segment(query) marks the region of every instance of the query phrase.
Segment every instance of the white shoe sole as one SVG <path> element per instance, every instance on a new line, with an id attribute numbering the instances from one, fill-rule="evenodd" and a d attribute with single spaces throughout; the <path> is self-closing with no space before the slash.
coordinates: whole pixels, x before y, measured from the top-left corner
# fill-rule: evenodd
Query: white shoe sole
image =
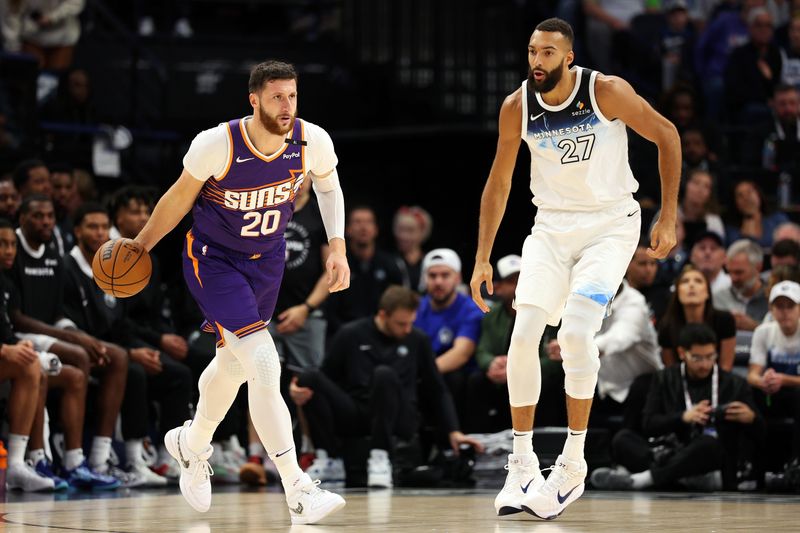
<path id="1" fill-rule="evenodd" d="M 180 429 L 177 430 L 173 429 L 166 433 L 164 439 L 164 443 L 167 450 L 170 454 L 179 464 L 181 472 L 179 480 L 179 486 L 184 499 L 197 511 L 203 513 L 208 511 L 210 507 L 211 501 L 210 494 L 207 502 L 203 502 L 194 497 L 192 492 L 189 489 L 190 482 L 188 478 L 188 474 L 183 467 L 178 449 L 178 444 L 177 440 L 180 434 Z"/>
<path id="2" fill-rule="evenodd" d="M 551 514 L 547 516 L 542 516 L 546 513 L 538 513 L 530 507 L 523 503 L 522 508 L 525 512 L 543 520 L 553 520 L 559 517 L 569 505 L 580 497 L 584 493 L 585 487 L 585 483 L 576 486 L 570 493 L 568 497 L 559 505 L 558 510 L 555 514 Z"/>
<path id="3" fill-rule="evenodd" d="M 342 509 L 346 505 L 346 501 L 342 497 L 336 500 L 332 500 L 328 506 L 316 510 L 313 516 L 299 516 L 291 515 L 291 523 L 294 525 L 298 525 L 315 524 L 319 522 L 334 513 Z"/>

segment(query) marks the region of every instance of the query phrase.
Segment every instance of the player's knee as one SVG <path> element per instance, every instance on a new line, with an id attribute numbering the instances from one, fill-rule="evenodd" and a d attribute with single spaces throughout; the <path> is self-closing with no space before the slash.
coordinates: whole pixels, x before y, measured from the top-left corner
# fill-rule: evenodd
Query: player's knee
<path id="1" fill-rule="evenodd" d="M 256 384 L 269 388 L 279 389 L 280 381 L 281 369 L 278 355 L 272 343 L 264 343 L 257 345 L 253 353 L 253 358 L 255 373 L 254 378 Z"/>
<path id="2" fill-rule="evenodd" d="M 87 388 L 88 381 L 85 373 L 81 369 L 68 365 L 64 365 L 60 373 L 63 378 L 65 386 L 65 390 L 74 393 L 79 393 Z"/>
<path id="3" fill-rule="evenodd" d="M 118 346 L 112 345 L 106 345 L 109 361 L 106 367 L 106 372 L 114 374 L 124 374 L 128 371 L 129 363 L 129 359 L 125 350 Z"/>
<path id="4" fill-rule="evenodd" d="M 577 321 L 572 321 L 564 320 L 557 336 L 562 353 L 566 353 L 574 355 L 580 354 L 588 351 L 593 343 L 593 335 L 584 323 L 580 323 Z"/>

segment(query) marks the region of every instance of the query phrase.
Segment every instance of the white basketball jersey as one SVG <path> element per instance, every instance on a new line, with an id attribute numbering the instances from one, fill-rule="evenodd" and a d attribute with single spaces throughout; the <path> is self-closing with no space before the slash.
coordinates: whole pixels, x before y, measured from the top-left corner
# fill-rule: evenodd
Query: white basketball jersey
<path id="1" fill-rule="evenodd" d="M 531 153 L 531 188 L 534 204 L 540 208 L 576 211 L 590 211 L 612 206 L 630 197 L 639 188 L 628 163 L 628 142 L 625 123 L 617 119 L 610 121 L 601 113 L 596 101 L 594 90 L 597 71 L 575 66 L 577 73 L 575 87 L 569 98 L 557 107 L 545 103 L 538 92 L 528 88 L 527 80 L 522 82 L 523 104 L 522 137 L 529 146 Z"/>

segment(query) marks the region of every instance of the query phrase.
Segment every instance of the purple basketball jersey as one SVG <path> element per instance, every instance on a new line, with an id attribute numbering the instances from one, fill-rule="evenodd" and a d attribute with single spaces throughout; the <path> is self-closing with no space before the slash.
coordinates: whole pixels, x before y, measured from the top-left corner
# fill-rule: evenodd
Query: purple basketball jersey
<path id="1" fill-rule="evenodd" d="M 210 245 L 245 254 L 266 254 L 283 243 L 285 229 L 293 213 L 295 196 L 303 181 L 305 173 L 305 147 L 300 144 L 285 144 L 282 150 L 268 158 L 258 152 L 247 137 L 243 119 L 236 119 L 226 123 L 231 149 L 225 171 L 220 176 L 209 178 L 201 190 L 193 209 L 194 222 L 192 232 L 201 240 Z M 303 140 L 303 122 L 296 119 L 292 139 Z"/>
<path id="2" fill-rule="evenodd" d="M 247 138 L 242 119 L 236 119 L 226 123 L 231 149 L 225 171 L 218 177 L 209 178 L 202 188 L 193 209 L 194 222 L 192 230 L 188 233 L 183 256 L 183 269 L 188 288 L 206 317 L 205 330 L 215 332 L 219 346 L 224 345 L 223 328 L 240 338 L 265 330 L 274 310 L 285 264 L 285 248 L 284 231 L 293 214 L 295 196 L 303 181 L 305 173 L 305 150 L 302 144 L 286 144 L 280 152 L 268 158 L 260 154 Z M 303 123 L 297 118 L 292 135 L 292 139 L 303 140 Z"/>

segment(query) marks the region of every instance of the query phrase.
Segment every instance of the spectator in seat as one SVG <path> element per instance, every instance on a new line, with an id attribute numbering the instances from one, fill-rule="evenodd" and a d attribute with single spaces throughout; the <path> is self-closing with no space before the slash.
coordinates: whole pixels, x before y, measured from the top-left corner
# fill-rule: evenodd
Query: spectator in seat
<path id="1" fill-rule="evenodd" d="M 18 306 L 9 306 L 10 317 L 18 336 L 32 341 L 37 350 L 55 352 L 63 362 L 81 369 L 88 380 L 90 373 L 99 379 L 95 435 L 88 460 L 89 469 L 105 468 L 110 457 L 111 439 L 124 395 L 128 369 L 128 359 L 124 349 L 111 343 L 105 343 L 77 328 L 74 322 L 64 316 L 64 262 L 54 248 L 45 245 L 51 241 L 55 218 L 52 200 L 45 196 L 33 194 L 25 199 L 20 208 L 20 227 L 15 231 L 19 244 L 13 266 L 5 272 L 19 298 Z M 65 472 L 67 479 L 72 474 Z"/>
<path id="2" fill-rule="evenodd" d="M 510 344 L 510 337 L 516 314 L 513 304 L 521 265 L 521 258 L 516 255 L 507 255 L 497 261 L 496 269 L 497 279 L 493 282 L 494 296 L 499 300 L 481 321 L 481 331 L 475 356 L 480 372 L 475 372 L 468 377 L 464 426 L 469 433 L 494 433 L 511 427 L 506 369 L 508 348 Z"/>
<path id="3" fill-rule="evenodd" d="M 20 197 L 13 180 L 11 174 L 5 174 L 0 179 L 0 217 L 4 218 L 16 224 L 18 212 L 20 205 Z"/>
<path id="4" fill-rule="evenodd" d="M 756 327 L 762 321 L 768 310 L 767 296 L 760 275 L 762 269 L 764 255 L 760 246 L 754 242 L 746 239 L 742 239 L 733 243 L 727 250 L 726 268 L 731 279 L 731 286 L 714 292 L 714 304 L 717 309 L 730 312 L 734 316 L 737 330 L 753 331 Z"/>
<path id="5" fill-rule="evenodd" d="M 387 287 L 394 284 L 402 284 L 402 275 L 391 255 L 376 246 L 379 231 L 375 213 L 372 208 L 365 206 L 357 206 L 350 209 L 345 230 L 348 248 L 347 255 L 348 262 L 351 266 L 351 277 L 349 290 L 331 294 L 327 302 L 328 334 L 332 335 L 338 329 L 339 325 L 356 319 L 374 315 L 380 296 Z"/>
<path id="6" fill-rule="evenodd" d="M 761 189 L 754 181 L 745 179 L 738 182 L 734 187 L 734 204 L 726 230 L 726 237 L 729 244 L 743 238 L 749 238 L 755 240 L 765 250 L 769 250 L 773 242 L 773 233 L 778 226 L 789 221 L 786 213 L 778 212 L 768 214 L 766 200 Z"/>
<path id="7" fill-rule="evenodd" d="M 644 295 L 650 310 L 650 318 L 653 323 L 657 323 L 661 318 L 666 310 L 670 297 L 670 290 L 668 286 L 654 284 L 658 268 L 658 262 L 647 253 L 650 245 L 649 241 L 641 241 L 638 245 L 626 272 L 625 278 L 629 285 Z"/>
<path id="8" fill-rule="evenodd" d="M 800 286 L 796 281 L 783 281 L 776 284 L 770 292 L 770 311 L 774 321 L 759 325 L 754 332 L 750 353 L 749 371 L 747 377 L 748 382 L 755 388 L 755 401 L 767 419 L 788 417 L 793 419 L 792 459 L 800 458 Z"/>
<path id="9" fill-rule="evenodd" d="M 680 204 L 684 219 L 684 227 L 686 235 L 687 248 L 691 249 L 700 234 L 706 231 L 716 232 L 724 240 L 725 234 L 725 228 L 722 220 L 717 211 L 716 203 L 713 192 L 714 188 L 714 179 L 710 173 L 700 170 L 694 170 L 689 173 L 686 182 Z"/>
<path id="10" fill-rule="evenodd" d="M 143 461 L 143 439 L 147 435 L 150 405 L 150 400 L 158 400 L 160 407 L 159 429 L 162 435 L 167 427 L 171 427 L 190 417 L 189 409 L 193 380 L 190 370 L 180 362 L 159 351 L 137 336 L 128 316 L 127 302 L 104 293 L 94 282 L 91 262 L 98 249 L 107 241 L 110 223 L 106 210 L 98 204 L 86 203 L 78 209 L 73 220 L 76 245 L 65 260 L 64 312 L 78 327 L 95 332 L 101 339 L 116 343 L 126 349 L 130 360 L 126 392 L 122 407 L 122 429 L 126 447 L 127 471 L 112 467 L 108 470 L 124 480 L 123 486 L 165 486 L 168 480 L 149 469 Z"/>
<path id="11" fill-rule="evenodd" d="M 451 397 L 436 367 L 434 353 L 425 334 L 413 326 L 419 299 L 414 291 L 393 285 L 382 294 L 376 316 L 357 320 L 342 327 L 332 340 L 321 369 L 305 371 L 292 382 L 290 392 L 294 403 L 304 406 L 315 446 L 327 452 L 321 456 L 335 458 L 335 465 L 311 465 L 322 480 L 342 481 L 331 476 L 343 473 L 341 438 L 347 436 L 370 435 L 371 452 L 368 461 L 368 487 L 393 487 L 392 457 L 395 436 L 410 440 L 419 431 L 420 409 L 434 412 L 439 431 L 447 435 L 452 448 L 457 454 L 462 444 L 469 444 L 481 452 L 482 446 L 459 431 L 457 418 Z"/>
<path id="12" fill-rule="evenodd" d="M 749 440 L 755 449 L 763 445 L 764 425 L 754 403 L 750 387 L 744 379 L 721 369 L 718 364 L 717 341 L 713 331 L 705 324 L 689 324 L 681 331 L 678 352 L 682 363 L 655 373 L 644 410 L 643 421 L 644 435 L 626 429 L 619 432 L 612 441 L 612 454 L 617 462 L 627 470 L 597 469 L 591 475 L 592 484 L 599 488 L 623 490 L 636 490 L 667 487 L 684 478 L 706 474 L 720 469 L 722 473 L 722 487 L 712 483 L 706 488 L 732 490 L 737 487 L 737 468 L 740 458 L 745 456 L 742 441 Z M 673 454 L 662 461 L 657 461 L 645 437 L 663 437 L 672 434 L 677 444 Z"/>
<path id="13" fill-rule="evenodd" d="M 424 254 L 422 247 L 430 236 L 432 229 L 432 219 L 430 213 L 418 206 L 402 206 L 395 214 L 393 222 L 393 232 L 396 244 L 395 258 L 403 277 L 403 286 L 416 291 L 422 291 L 423 280 L 421 279 L 422 265 Z"/>
<path id="14" fill-rule="evenodd" d="M 773 20 L 766 8 L 758 7 L 749 11 L 746 17 L 748 29 L 749 41 L 732 50 L 725 70 L 726 94 L 726 103 L 732 116 L 742 124 L 750 124 L 769 115 L 768 100 L 772 97 L 774 89 L 781 79 L 782 60 L 778 46 L 773 43 Z"/>
<path id="15" fill-rule="evenodd" d="M 457 290 L 461 280 L 461 262 L 457 253 L 451 249 L 440 248 L 428 252 L 423 261 L 423 276 L 426 281 L 427 293 L 421 302 L 414 325 L 423 331 L 430 338 L 436 358 L 436 366 L 443 375 L 455 402 L 458 413 L 463 419 L 466 400 L 466 383 L 470 374 L 478 370 L 474 356 L 480 333 L 480 326 L 483 314 L 470 297 Z"/>
<path id="16" fill-rule="evenodd" d="M 717 232 L 707 231 L 697 236 L 690 255 L 690 263 L 703 273 L 709 282 L 711 292 L 721 291 L 731 286 L 731 280 L 728 274 L 724 269 L 726 258 L 726 251 L 724 247 L 724 242 Z"/>
<path id="17" fill-rule="evenodd" d="M 675 282 L 672 296 L 666 313 L 658 325 L 658 342 L 662 349 L 662 361 L 667 368 L 678 364 L 679 334 L 685 325 L 696 323 L 706 324 L 714 331 L 717 342 L 717 352 L 719 356 L 719 364 L 722 369 L 729 370 L 733 367 L 735 353 L 736 325 L 734 318 L 730 313 L 715 309 L 707 278 L 697 268 L 690 264 L 685 267 Z"/>

